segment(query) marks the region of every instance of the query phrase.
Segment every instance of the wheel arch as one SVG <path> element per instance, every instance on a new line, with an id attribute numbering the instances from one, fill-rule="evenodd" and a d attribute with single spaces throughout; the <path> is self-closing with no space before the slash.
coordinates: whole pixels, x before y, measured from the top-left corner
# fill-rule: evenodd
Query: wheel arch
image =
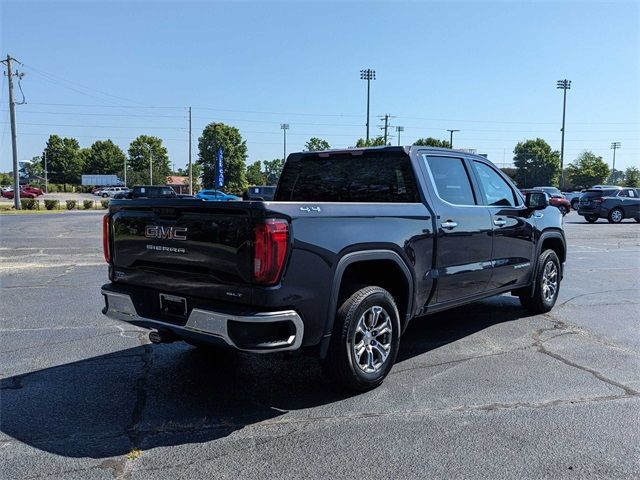
<path id="1" fill-rule="evenodd" d="M 352 285 L 358 285 L 355 280 L 359 277 L 350 275 L 358 267 L 367 272 L 381 268 L 392 268 L 392 270 L 385 270 L 386 280 L 373 281 L 367 284 L 387 289 L 396 302 L 400 316 L 400 320 L 402 327 L 406 326 L 413 312 L 414 282 L 412 271 L 402 257 L 396 251 L 385 249 L 375 249 L 347 253 L 338 261 L 334 272 L 324 333 L 320 345 L 320 355 L 322 359 L 326 356 L 339 303 L 344 293 L 343 286 L 348 285 L 342 282 L 353 282 Z M 394 282 L 402 278 L 403 284 L 397 286 Z"/>
<path id="2" fill-rule="evenodd" d="M 560 261 L 560 278 L 562 279 L 564 272 L 564 264 L 566 260 L 566 240 L 561 230 L 553 229 L 543 231 L 538 240 L 536 247 L 536 263 L 532 278 L 530 289 L 532 295 L 535 288 L 535 283 L 540 266 L 538 261 L 540 256 L 544 250 L 549 249 L 554 251 Z"/>

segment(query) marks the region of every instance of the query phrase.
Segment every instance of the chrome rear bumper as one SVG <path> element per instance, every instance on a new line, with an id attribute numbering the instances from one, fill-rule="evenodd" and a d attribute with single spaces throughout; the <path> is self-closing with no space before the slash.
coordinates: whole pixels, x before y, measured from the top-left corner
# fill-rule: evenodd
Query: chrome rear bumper
<path id="1" fill-rule="evenodd" d="M 105 298 L 106 305 L 103 312 L 107 317 L 117 320 L 133 323 L 142 323 L 150 325 L 158 329 L 170 330 L 179 334 L 181 331 L 202 335 L 205 341 L 207 336 L 214 337 L 224 340 L 228 345 L 239 350 L 260 353 L 295 350 L 301 346 L 304 330 L 304 325 L 300 316 L 293 310 L 273 312 L 262 312 L 246 316 L 239 316 L 207 310 L 193 308 L 184 326 L 180 326 L 154 319 L 139 316 L 130 296 L 125 294 L 102 289 L 102 293 Z M 289 322 L 293 332 L 289 337 L 260 348 L 246 348 L 236 345 L 229 333 L 228 321 L 264 324 L 279 322 Z"/>

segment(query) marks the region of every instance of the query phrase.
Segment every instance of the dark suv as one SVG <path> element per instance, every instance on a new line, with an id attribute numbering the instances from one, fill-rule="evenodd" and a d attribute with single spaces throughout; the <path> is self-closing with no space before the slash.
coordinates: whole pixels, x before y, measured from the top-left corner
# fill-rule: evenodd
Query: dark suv
<path id="1" fill-rule="evenodd" d="M 594 223 L 600 218 L 605 218 L 611 223 L 619 223 L 625 218 L 633 218 L 640 223 L 640 191 L 634 188 L 620 187 L 607 188 L 589 189 L 581 196 L 578 208 L 578 214 L 582 216 L 590 223 Z"/>

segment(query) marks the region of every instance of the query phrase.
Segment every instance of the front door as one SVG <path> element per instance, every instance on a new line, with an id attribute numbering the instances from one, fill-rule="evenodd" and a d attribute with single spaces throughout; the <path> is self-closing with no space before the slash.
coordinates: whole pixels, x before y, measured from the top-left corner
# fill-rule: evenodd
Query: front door
<path id="1" fill-rule="evenodd" d="M 475 173 L 480 190 L 481 199 L 490 213 L 493 231 L 492 273 L 489 288 L 493 290 L 521 284 L 527 282 L 533 268 L 534 242 L 534 221 L 531 210 L 527 209 L 524 205 L 521 198 L 503 176 L 490 164 L 478 160 L 474 160 L 470 162 Z"/>
<path id="2" fill-rule="evenodd" d="M 437 217 L 436 252 L 436 265 L 434 269 L 437 287 L 436 294 L 436 303 L 443 303 L 483 293 L 487 288 L 491 273 L 492 229 L 491 216 L 487 208 L 481 205 L 472 185 L 472 177 L 465 162 L 462 158 L 429 154 L 420 154 L 425 173 L 434 193 L 431 198 Z"/>

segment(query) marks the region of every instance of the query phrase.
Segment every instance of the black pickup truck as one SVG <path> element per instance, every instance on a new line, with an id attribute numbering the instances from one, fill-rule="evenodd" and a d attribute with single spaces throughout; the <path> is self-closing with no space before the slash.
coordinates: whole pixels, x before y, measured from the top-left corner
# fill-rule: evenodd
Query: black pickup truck
<path id="1" fill-rule="evenodd" d="M 106 316 L 151 329 L 150 338 L 154 343 L 183 340 L 197 346 L 229 347 L 252 352 L 271 352 L 304 349 L 318 355 L 332 377 L 346 387 L 357 390 L 373 389 L 383 381 L 397 357 L 401 335 L 410 321 L 428 321 L 427 315 L 507 291 L 519 297 L 523 307 L 538 313 L 550 310 L 557 299 L 567 251 L 561 215 L 543 191 L 522 195 L 499 169 L 485 158 L 453 150 L 413 146 L 296 153 L 288 156 L 273 201 L 207 202 L 195 199 L 141 199 L 112 201 L 103 224 L 105 254 L 110 282 L 102 287 Z"/>

